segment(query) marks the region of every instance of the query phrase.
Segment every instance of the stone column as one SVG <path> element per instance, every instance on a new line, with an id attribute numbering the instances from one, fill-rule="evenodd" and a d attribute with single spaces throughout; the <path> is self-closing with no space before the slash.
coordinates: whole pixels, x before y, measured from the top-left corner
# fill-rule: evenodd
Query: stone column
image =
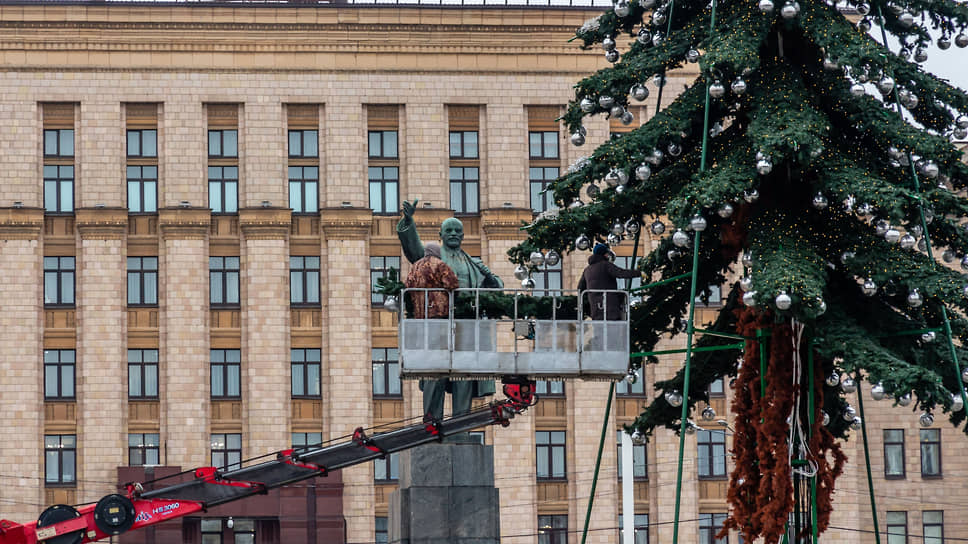
<path id="1" fill-rule="evenodd" d="M 43 281 L 41 231 L 43 224 L 43 208 L 0 208 L 0 309 L 0 350 L 4 355 L 0 360 L 0 420 L 8 423 L 0 429 L 0 459 L 4 459 L 4 473 L 19 476 L 13 479 L 5 479 L 0 489 L 4 518 L 23 523 L 36 518 L 39 511 L 36 505 L 44 502 L 43 422 L 44 418 L 43 354 Z"/>
<path id="2" fill-rule="evenodd" d="M 248 101 L 243 109 L 244 123 L 240 140 L 244 143 L 247 152 L 242 157 L 244 188 L 240 193 L 240 207 L 255 207 L 266 201 L 277 207 L 289 208 L 286 158 L 288 154 L 288 138 L 286 132 L 286 121 L 281 103 L 277 101 L 262 102 Z"/>
<path id="3" fill-rule="evenodd" d="M 240 210 L 240 225 L 243 238 L 242 253 L 246 299 L 242 311 L 243 395 L 244 449 L 246 457 L 258 456 L 285 448 L 290 443 L 289 426 L 291 397 L 289 349 L 290 345 L 289 270 L 288 237 L 291 217 L 288 208 L 248 208 Z"/>
<path id="4" fill-rule="evenodd" d="M 481 196 L 481 209 L 496 208 L 507 202 L 520 207 L 529 207 L 528 162 L 528 146 L 527 117 L 524 107 L 520 104 L 489 103 L 486 107 L 485 121 L 480 131 L 485 135 L 485 155 L 486 165 L 482 165 L 487 174 Z"/>
<path id="5" fill-rule="evenodd" d="M 165 208 L 160 210 L 159 221 L 162 238 L 161 270 L 164 281 L 160 299 L 160 380 L 162 447 L 162 465 L 189 467 L 207 466 L 210 462 L 209 422 L 210 418 L 209 349 L 210 344 L 209 321 L 208 236 L 210 222 L 210 210 L 201 208 Z"/>
<path id="6" fill-rule="evenodd" d="M 173 94 L 167 97 L 163 109 L 163 117 L 159 122 L 160 151 L 159 155 L 162 187 L 158 195 L 164 199 L 158 206 L 178 206 L 182 200 L 194 206 L 208 207 L 207 160 L 207 120 L 203 106 L 197 95 L 189 93 L 184 94 Z"/>
<path id="7" fill-rule="evenodd" d="M 127 404 L 127 362 L 125 348 L 126 269 L 124 245 L 127 225 L 127 210 L 123 208 L 83 208 L 76 211 L 76 225 L 80 236 L 76 279 L 77 349 L 77 393 L 78 502 L 95 501 L 115 488 L 109 483 L 116 478 L 116 467 L 125 463 Z M 115 423 L 105 425 L 106 419 Z"/>
<path id="8" fill-rule="evenodd" d="M 323 194 L 325 199 L 320 206 L 340 206 L 342 202 L 349 202 L 354 206 L 368 206 L 366 127 L 363 116 L 363 106 L 358 102 L 346 102 L 359 96 L 350 97 L 342 94 L 339 101 L 328 102 L 324 110 L 325 117 L 326 137 L 321 139 L 324 147 L 325 164 L 321 165 L 321 178 L 326 180 Z"/>
<path id="9" fill-rule="evenodd" d="M 401 195 L 407 194 L 410 199 L 417 197 L 422 203 L 429 202 L 436 208 L 449 209 L 448 156 L 449 158 L 447 126 L 443 104 L 418 104 L 408 103 L 405 109 L 406 149 L 405 176 L 402 177 L 404 184 L 401 188 Z"/>
<path id="10" fill-rule="evenodd" d="M 572 443 L 565 446 L 568 452 L 566 468 L 569 473 L 569 496 L 579 499 L 569 503 L 570 519 L 574 521 L 574 529 L 581 530 L 585 520 L 602 430 L 602 422 L 608 400 L 609 382 L 575 380 L 569 392 L 568 413 L 569 426 L 571 430 Z M 616 533 L 608 528 L 616 527 L 621 507 L 621 496 L 617 476 L 615 428 L 612 423 L 617 406 L 613 398 L 609 427 L 606 433 L 595 498 L 589 522 L 589 530 L 586 542 L 606 544 L 615 542 Z"/>
<path id="11" fill-rule="evenodd" d="M 320 213 L 325 248 L 322 266 L 324 302 L 323 310 L 325 334 L 327 341 L 322 363 L 323 388 L 323 409 L 330 422 L 328 440 L 351 434 L 356 427 L 369 425 L 372 420 L 370 330 L 369 236 L 373 212 L 362 208 L 326 208 Z M 375 537 L 373 519 L 374 490 L 372 462 L 341 470 L 344 485 L 343 510 L 347 523 L 347 533 L 360 542 L 373 541 Z"/>
<path id="12" fill-rule="evenodd" d="M 105 150 L 125 150 L 123 139 L 124 131 L 119 129 L 121 122 L 121 103 L 113 96 L 106 101 L 86 100 L 80 102 L 80 114 L 77 119 L 76 157 L 77 161 L 75 180 L 75 206 L 79 209 L 92 207 L 99 204 L 111 207 L 124 207 L 126 200 L 126 185 L 122 179 L 124 152 L 105 152 Z"/>

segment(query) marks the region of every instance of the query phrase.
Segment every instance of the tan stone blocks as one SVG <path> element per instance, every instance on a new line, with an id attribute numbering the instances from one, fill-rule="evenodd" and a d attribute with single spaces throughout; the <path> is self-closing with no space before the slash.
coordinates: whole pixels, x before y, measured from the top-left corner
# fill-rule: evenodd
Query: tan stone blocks
<path id="1" fill-rule="evenodd" d="M 482 208 L 497 208 L 509 201 L 515 208 L 530 208 L 527 161 L 528 149 L 527 119 L 525 109 L 520 102 L 508 103 L 488 101 L 485 111 L 485 120 L 480 132 L 486 132 L 484 157 L 487 180 L 483 182 L 482 187 L 487 187 L 485 192 L 482 188 L 481 201 Z"/>
<path id="2" fill-rule="evenodd" d="M 100 100 L 83 101 L 80 106 L 80 113 L 75 124 L 75 208 L 90 207 L 101 204 L 111 207 L 126 206 L 126 189 L 123 163 L 126 147 L 123 139 L 124 129 L 121 123 L 121 103 L 111 97 L 101 97 Z"/>
<path id="3" fill-rule="evenodd" d="M 180 202 L 187 201 L 193 206 L 208 207 L 207 171 L 205 166 L 207 159 L 207 143 L 206 120 L 201 100 L 196 96 L 182 94 L 186 89 L 182 88 L 180 92 L 165 97 L 165 103 L 159 125 L 159 206 L 178 206 Z"/>
<path id="4" fill-rule="evenodd" d="M 363 106 L 357 99 L 347 101 L 347 96 L 338 101 L 327 103 L 325 110 L 325 119 L 326 132 L 321 143 L 326 157 L 325 174 L 325 181 L 321 180 L 326 186 L 324 193 L 326 206 L 337 207 L 344 202 L 350 202 L 352 206 L 369 207 L 366 162 L 367 153 L 366 136 L 366 127 L 363 117 Z"/>
<path id="5" fill-rule="evenodd" d="M 288 207 L 288 181 L 286 163 L 288 141 L 281 102 L 275 100 L 248 102 L 244 108 L 244 117 L 240 133 L 243 187 L 240 191 L 240 206 L 260 206 L 263 201 L 268 201 L 277 206 Z"/>
<path id="6" fill-rule="evenodd" d="M 0 127 L 0 156 L 8 157 L 0 171 L 0 206 L 10 206 L 16 201 L 23 202 L 25 206 L 43 207 L 42 188 L 42 173 L 40 159 L 42 129 L 39 118 L 37 96 L 22 89 L 6 89 L 0 96 L 0 117 L 4 120 Z"/>
<path id="7" fill-rule="evenodd" d="M 410 198 L 419 197 L 421 203 L 431 202 L 435 208 L 449 208 L 448 159 L 448 128 L 443 104 L 410 104 L 404 109 L 405 117 L 405 126 L 401 133 L 405 138 L 405 154 L 402 158 L 405 174 L 403 178 L 405 182 L 401 184 L 401 198 Z"/>

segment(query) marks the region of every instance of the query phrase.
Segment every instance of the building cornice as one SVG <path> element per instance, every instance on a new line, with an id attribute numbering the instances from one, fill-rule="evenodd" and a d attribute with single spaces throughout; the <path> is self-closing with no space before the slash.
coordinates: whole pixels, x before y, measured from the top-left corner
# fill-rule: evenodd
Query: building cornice
<path id="1" fill-rule="evenodd" d="M 39 238 L 44 222 L 44 210 L 40 208 L 33 208 L 20 207 L 16 208 L 0 208 L 0 240 L 35 240 Z"/>
<path id="2" fill-rule="evenodd" d="M 211 224 L 211 211 L 207 208 L 177 207 L 168 207 L 159 210 L 159 227 L 165 239 L 207 239 Z"/>
<path id="3" fill-rule="evenodd" d="M 521 230 L 522 226 L 532 222 L 534 214 L 531 209 L 521 208 L 498 208 L 496 209 L 486 209 L 482 211 L 482 227 L 488 239 L 501 240 L 520 240 L 526 237 L 526 233 Z"/>
<path id="4" fill-rule="evenodd" d="M 284 240 L 288 238 L 291 226 L 291 210 L 287 208 L 260 207 L 256 208 L 246 208 L 239 210 L 239 223 L 241 231 L 246 239 L 277 240 Z"/>
<path id="5" fill-rule="evenodd" d="M 75 225 L 81 238 L 85 240 L 123 240 L 127 232 L 128 218 L 128 209 L 119 207 L 97 207 L 95 208 L 79 208 L 75 210 Z"/>
<path id="6" fill-rule="evenodd" d="M 368 208 L 325 208 L 321 210 L 320 225 L 326 239 L 341 239 L 368 240 L 372 227 L 372 211 Z"/>

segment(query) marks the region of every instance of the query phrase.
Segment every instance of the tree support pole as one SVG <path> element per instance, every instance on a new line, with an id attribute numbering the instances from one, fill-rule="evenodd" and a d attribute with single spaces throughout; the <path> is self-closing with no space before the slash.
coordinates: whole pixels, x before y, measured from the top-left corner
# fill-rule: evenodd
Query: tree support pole
<path id="1" fill-rule="evenodd" d="M 880 544 L 880 539 L 876 505 L 872 476 L 869 452 L 869 446 L 867 437 L 866 420 L 864 413 L 862 387 L 858 386 L 858 391 L 857 395 L 859 412 L 861 420 L 861 426 L 864 452 L 869 494 L 872 512 L 872 519 L 874 526 L 874 532 L 876 544 Z M 855 380 L 859 385 L 861 377 L 859 371 L 855 372 Z"/>
<path id="2" fill-rule="evenodd" d="M 590 519 L 590 515 L 592 510 L 603 451 L 608 425 L 610 418 L 610 411 L 615 387 L 615 383 L 611 381 L 607 404 L 602 429 L 597 457 L 588 503 L 582 536 L 581 544 L 585 544 Z"/>
<path id="3" fill-rule="evenodd" d="M 808 380 L 809 384 L 808 395 L 808 423 L 812 439 L 812 430 L 815 423 L 815 379 L 814 370 L 813 347 L 814 341 L 811 340 L 808 347 Z M 817 479 L 820 474 L 814 474 L 810 483 L 812 544 L 818 544 L 818 514 L 817 491 Z"/>

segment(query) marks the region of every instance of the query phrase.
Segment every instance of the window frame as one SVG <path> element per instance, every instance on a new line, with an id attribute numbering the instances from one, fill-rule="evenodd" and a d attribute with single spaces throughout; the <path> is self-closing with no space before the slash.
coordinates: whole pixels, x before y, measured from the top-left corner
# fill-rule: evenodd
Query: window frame
<path id="1" fill-rule="evenodd" d="M 321 399 L 321 350 L 318 348 L 291 348 L 291 354 L 290 358 L 291 364 L 291 398 L 296 399 Z M 311 392 L 309 372 L 315 367 L 316 376 L 315 385 L 315 393 Z M 302 376 L 302 384 L 301 391 L 297 392 L 296 382 L 297 368 Z"/>
<path id="2" fill-rule="evenodd" d="M 540 430 L 535 432 L 536 464 L 536 478 L 539 482 L 544 481 L 567 481 L 567 432 L 563 430 Z M 543 456 L 546 460 L 548 473 L 543 476 L 540 468 L 540 461 Z M 560 467 L 555 465 L 555 452 L 560 452 L 561 460 Z M 560 441 L 556 440 L 560 436 Z"/>
<path id="3" fill-rule="evenodd" d="M 127 350 L 128 384 L 128 396 L 129 400 L 159 400 L 159 391 L 160 387 L 159 378 L 159 350 L 154 348 L 142 349 L 131 348 Z M 140 394 L 132 395 L 131 388 L 132 369 L 136 369 L 139 375 Z M 153 371 L 154 375 L 154 394 L 149 394 L 146 384 L 149 370 Z M 145 355 L 150 352 L 154 352 L 154 361 L 149 360 L 145 361 Z M 136 360 L 132 360 L 132 356 L 136 356 Z"/>
<path id="4" fill-rule="evenodd" d="M 560 166 L 544 166 L 531 164 L 529 168 L 528 181 L 529 179 L 529 192 L 530 206 L 533 213 L 540 213 L 556 207 L 553 196 L 547 190 L 550 185 L 560 176 Z M 541 200 L 538 206 L 535 201 L 536 196 Z M 549 172 L 554 170 L 554 176 L 549 178 Z M 540 171 L 541 177 L 535 177 L 536 171 Z"/>
<path id="5" fill-rule="evenodd" d="M 535 281 L 535 286 L 533 292 L 541 292 L 545 295 L 549 295 L 553 293 L 561 294 L 563 287 L 563 264 L 564 260 L 562 257 L 556 265 L 552 266 L 544 264 L 531 271 L 531 278 Z M 553 278 L 557 279 L 557 287 L 549 286 Z"/>
<path id="6" fill-rule="evenodd" d="M 368 159 L 399 160 L 400 148 L 399 129 L 388 130 L 384 129 L 368 129 L 367 134 L 367 143 Z M 389 133 L 394 133 L 394 147 L 393 154 L 389 155 L 384 152 L 387 145 L 387 137 Z M 372 145 L 373 141 L 372 139 L 374 135 L 378 135 L 379 147 L 375 153 Z"/>
<path id="7" fill-rule="evenodd" d="M 635 513 L 633 517 L 633 541 L 637 544 L 649 544 L 649 513 Z M 621 512 L 618 516 L 619 543 L 623 542 L 624 520 Z M 640 541 L 639 536 L 644 536 L 644 541 Z"/>
<path id="8" fill-rule="evenodd" d="M 75 128 L 44 128 L 42 137 L 43 157 L 46 159 L 55 159 L 59 158 L 64 159 L 71 159 L 75 158 L 76 140 Z M 56 133 L 56 149 L 55 153 L 47 153 L 47 138 L 49 133 Z M 70 132 L 70 149 L 69 153 L 62 153 L 63 135 Z"/>
<path id="9" fill-rule="evenodd" d="M 125 150 L 127 158 L 158 158 L 158 132 L 157 128 L 126 128 Z M 144 148 L 145 133 L 154 133 L 154 154 L 146 154 L 143 152 Z M 132 153 L 130 144 L 133 133 L 137 135 L 139 153 Z"/>
<path id="10" fill-rule="evenodd" d="M 699 513 L 699 531 L 698 540 L 699 544 L 728 544 L 729 540 L 729 535 L 717 540 L 715 536 L 721 529 L 727 517 L 727 513 Z"/>
<path id="11" fill-rule="evenodd" d="M 49 215 L 70 215 L 74 213 L 76 192 L 74 186 L 76 175 L 76 171 L 73 163 L 69 164 L 45 164 L 43 166 L 43 185 L 44 205 L 45 213 Z M 48 207 L 48 187 L 49 183 L 53 188 L 55 205 L 52 207 Z M 68 187 L 70 190 L 70 204 L 66 203 L 63 193 Z M 52 177 L 48 175 L 48 168 L 56 168 L 56 174 Z M 70 170 L 70 176 L 65 175 L 66 169 Z"/>
<path id="12" fill-rule="evenodd" d="M 209 164 L 206 171 L 207 173 L 209 207 L 213 215 L 233 215 L 238 214 L 239 180 L 239 165 L 225 165 Z M 226 169 L 235 169 L 235 178 L 226 176 Z M 228 195 L 234 194 L 234 206 L 228 206 Z M 213 196 L 217 191 L 217 202 L 213 202 Z M 213 173 L 218 169 L 219 175 L 213 178 Z"/>
<path id="13" fill-rule="evenodd" d="M 321 257 L 317 255 L 290 255 L 290 307 L 321 307 Z M 293 286 L 297 280 L 300 286 L 301 300 L 295 300 L 296 292 Z M 315 286 L 315 300 L 306 300 L 310 291 L 309 286 Z M 307 259 L 315 259 L 315 268 L 308 264 Z"/>
<path id="14" fill-rule="evenodd" d="M 371 348 L 371 391 L 373 399 L 403 399 L 403 393 L 402 381 L 400 377 L 399 366 L 399 352 L 398 348 Z M 378 383 L 383 383 L 385 391 L 382 392 L 378 391 Z M 395 383 L 399 392 L 392 392 L 391 383 Z M 396 368 L 396 376 L 394 380 L 391 369 L 394 365 Z M 381 377 L 380 382 L 376 379 L 378 372 Z"/>
<path id="15" fill-rule="evenodd" d="M 549 515 L 538 515 L 537 528 L 538 526 L 538 544 L 567 544 L 568 540 L 568 516 L 560 514 L 551 514 Z"/>
<path id="16" fill-rule="evenodd" d="M 242 437 L 241 433 L 210 433 L 210 452 L 211 466 L 225 470 L 234 470 L 241 467 L 242 457 Z M 238 448 L 232 447 L 229 443 L 229 437 L 238 438 Z M 216 462 L 216 455 L 224 455 L 225 464 L 220 464 Z M 238 461 L 233 461 L 232 454 L 237 453 Z M 221 442 L 216 442 L 217 437 L 221 437 Z M 216 448 L 215 445 L 221 445 L 223 448 Z"/>
<path id="17" fill-rule="evenodd" d="M 318 447 L 322 445 L 322 432 L 312 431 L 307 432 L 305 431 L 295 431 L 291 433 L 291 447 L 294 449 L 299 449 L 303 450 Z M 310 435 L 315 435 L 311 438 L 318 438 L 318 441 L 310 442 Z M 301 439 L 297 440 L 297 435 Z"/>
<path id="18" fill-rule="evenodd" d="M 158 166 L 154 164 L 128 164 L 125 169 L 126 183 L 126 195 L 128 211 L 129 214 L 157 214 L 158 188 Z M 138 188 L 138 197 L 139 201 L 137 207 L 132 207 L 132 188 L 135 184 Z M 146 186 L 153 186 L 153 196 L 149 205 L 146 196 Z M 145 176 L 145 168 L 154 168 L 154 177 Z M 131 175 L 133 167 L 138 169 L 138 175 L 134 177 Z"/>
<path id="19" fill-rule="evenodd" d="M 130 256 L 126 258 L 127 294 L 127 307 L 157 307 L 159 294 L 158 290 L 159 284 L 158 280 L 159 274 L 159 257 L 155 256 Z M 132 293 L 131 291 L 132 277 L 134 277 L 138 286 L 138 300 L 132 302 Z M 154 286 L 154 301 L 145 301 L 148 285 L 153 282 Z M 150 268 L 150 264 L 148 260 L 154 259 L 154 269 Z M 132 269 L 132 262 L 138 264 L 137 268 Z"/>
<path id="20" fill-rule="evenodd" d="M 377 280 L 386 277 L 391 269 L 396 269 L 398 274 L 398 280 L 401 273 L 401 259 L 399 255 L 370 255 L 370 277 L 371 307 L 378 308 L 382 308 L 385 301 L 385 295 L 374 292 L 377 286 Z M 374 268 L 375 259 L 381 259 L 380 263 L 381 267 Z M 395 260 L 395 266 L 389 260 Z"/>
<path id="21" fill-rule="evenodd" d="M 77 376 L 77 370 L 76 351 L 73 349 L 44 349 L 43 354 L 44 380 L 44 402 L 61 401 L 75 401 L 77 392 L 76 388 Z M 48 371 L 52 368 L 56 374 L 56 394 L 51 395 L 48 386 Z M 70 378 L 71 394 L 64 394 L 64 371 L 69 368 L 70 370 Z M 56 354 L 56 361 L 48 361 L 48 354 L 52 355 Z M 70 361 L 65 361 L 63 356 L 70 352 Z"/>
<path id="22" fill-rule="evenodd" d="M 922 513 L 922 537 L 921 542 L 924 544 L 944 544 L 944 510 L 924 510 Z M 940 521 L 929 523 L 926 518 L 926 514 L 938 514 L 940 517 Z M 937 528 L 938 532 L 938 536 L 928 535 L 929 528 Z"/>
<path id="23" fill-rule="evenodd" d="M 390 453 L 378 458 L 374 459 L 374 484 L 390 484 L 399 482 L 399 453 Z"/>
<path id="24" fill-rule="evenodd" d="M 885 518 L 885 526 L 886 544 L 907 544 L 908 540 L 908 516 L 906 511 L 887 511 Z M 891 521 L 891 514 L 900 514 L 903 518 L 903 524 Z M 892 528 L 895 529 L 900 527 L 902 532 L 900 533 L 892 532 Z M 900 537 L 900 540 L 893 538 L 891 537 Z"/>
<path id="25" fill-rule="evenodd" d="M 159 433 L 128 433 L 128 466 L 156 466 L 160 465 L 160 437 Z M 153 463 L 149 463 L 148 453 L 154 451 L 154 458 L 159 462 Z M 134 463 L 133 454 L 140 455 L 144 463 Z M 141 441 L 136 445 L 131 444 L 133 437 Z M 153 436 L 153 443 L 148 439 Z"/>
<path id="26" fill-rule="evenodd" d="M 565 398 L 566 396 L 565 384 L 564 380 L 535 380 L 535 394 L 543 398 Z"/>
<path id="27" fill-rule="evenodd" d="M 228 400 L 240 400 L 242 397 L 241 354 L 241 349 L 210 349 L 210 399 L 215 401 Z M 235 394 L 229 393 L 232 389 L 232 376 L 230 372 L 233 366 L 236 368 L 235 380 L 239 380 L 234 384 L 239 393 Z M 217 370 L 221 375 L 222 380 L 221 393 L 216 393 L 216 385 L 215 378 Z M 229 354 L 238 354 L 238 361 L 229 361 Z M 221 360 L 214 360 L 220 355 Z"/>
<path id="28" fill-rule="evenodd" d="M 44 452 L 45 450 L 44 479 L 45 487 L 76 487 L 77 481 L 77 440 L 75 434 L 44 434 Z M 57 473 L 57 480 L 52 480 L 48 479 L 49 472 L 49 454 L 56 452 Z M 65 456 L 69 456 L 73 465 L 72 478 L 65 478 Z M 71 437 L 72 445 L 64 445 L 64 438 Z M 56 438 L 58 445 L 49 445 L 48 440 Z"/>
<path id="29" fill-rule="evenodd" d="M 44 304 L 45 308 L 67 308 L 74 307 L 76 303 L 76 257 L 72 256 L 43 256 L 44 276 Z M 55 278 L 56 288 L 56 301 L 47 303 L 48 297 L 47 282 L 48 274 L 53 274 Z M 71 301 L 65 302 L 61 299 L 66 281 L 65 280 L 69 275 L 71 288 L 70 294 Z M 48 259 L 56 259 L 56 268 L 48 268 Z M 70 259 L 70 268 L 64 267 L 65 260 Z"/>
<path id="30" fill-rule="evenodd" d="M 395 215 L 399 213 L 400 195 L 400 169 L 398 165 L 376 165 L 370 164 L 367 169 L 368 189 L 368 197 L 369 207 L 374 215 Z M 373 196 L 374 187 L 379 187 L 380 195 L 379 207 L 374 205 Z M 396 171 L 396 176 L 389 176 L 387 172 L 391 169 Z M 379 169 L 380 177 L 374 177 L 373 173 Z M 392 191 L 393 195 L 393 202 L 388 201 Z"/>
<path id="31" fill-rule="evenodd" d="M 452 164 L 448 170 L 449 204 L 455 215 L 477 215 L 481 213 L 480 198 L 480 167 L 476 165 L 470 166 L 460 166 Z M 471 207 L 468 203 L 468 196 L 471 190 L 475 196 L 474 201 L 475 205 Z M 459 199 L 455 207 L 455 186 L 459 191 Z M 476 175 L 470 179 L 467 174 L 470 169 L 476 171 Z M 455 171 L 460 171 L 460 179 L 454 178 Z"/>
<path id="32" fill-rule="evenodd" d="M 238 134 L 239 132 L 237 128 L 208 128 L 207 152 L 209 159 L 239 159 L 239 139 Z M 225 142 L 226 133 L 235 133 L 235 147 L 234 154 L 225 154 L 226 147 Z M 219 153 L 215 154 L 212 153 L 212 139 L 213 133 L 217 133 L 219 141 Z"/>
<path id="33" fill-rule="evenodd" d="M 199 521 L 199 529 L 201 537 L 201 544 L 208 544 L 209 540 L 204 537 L 217 535 L 219 544 L 224 543 L 223 528 L 223 524 L 221 519 L 213 518 L 201 518 Z M 210 524 L 216 521 L 219 525 L 218 530 L 206 529 L 206 524 Z"/>
<path id="34" fill-rule="evenodd" d="M 294 215 L 314 215 L 319 213 L 319 165 L 307 165 L 289 164 L 287 168 L 288 191 L 289 197 L 289 205 Z M 315 177 L 307 177 L 306 173 L 308 168 L 315 170 Z M 298 190 L 298 202 L 293 202 L 294 185 Z M 314 194 L 315 196 L 311 207 L 307 201 L 307 195 Z M 299 169 L 299 175 L 294 177 L 294 169 Z"/>
<path id="35" fill-rule="evenodd" d="M 528 148 L 530 160 L 560 160 L 561 154 L 561 149 L 559 138 L 560 132 L 557 130 L 552 131 L 546 130 L 528 130 Z M 537 135 L 540 141 L 540 152 L 535 154 L 533 138 Z M 547 153 L 549 138 L 555 143 L 553 156 Z"/>
<path id="36" fill-rule="evenodd" d="M 210 307 L 218 309 L 232 309 L 240 307 L 241 293 L 241 256 L 209 256 L 209 270 L 210 282 L 209 293 Z M 212 301 L 212 281 L 215 276 L 220 276 L 221 294 L 221 301 L 215 302 Z M 238 300 L 226 302 L 225 301 L 230 293 L 230 288 L 233 284 L 234 279 L 235 294 Z M 235 259 L 237 263 L 234 268 L 228 264 L 228 259 Z M 212 266 L 218 262 L 219 266 Z"/>
<path id="37" fill-rule="evenodd" d="M 459 159 L 470 160 L 480 160 L 480 137 L 479 130 L 449 130 L 448 135 L 448 154 L 450 159 L 461 160 Z M 466 141 L 469 134 L 473 134 L 475 139 L 474 148 L 474 154 L 467 154 L 468 145 Z M 457 145 L 459 152 L 455 154 L 454 137 L 456 136 L 459 141 Z"/>
<path id="38" fill-rule="evenodd" d="M 648 473 L 648 456 L 647 443 L 637 444 L 632 443 L 633 453 L 633 481 L 638 482 L 646 482 L 649 480 Z M 616 470 L 618 479 L 622 480 L 622 440 L 621 436 L 625 431 L 621 429 L 617 430 L 617 453 Z M 637 462 L 636 454 L 641 452 L 641 463 Z M 644 474 L 640 475 L 640 469 Z"/>
<path id="39" fill-rule="evenodd" d="M 374 516 L 374 526 L 375 544 L 389 544 L 389 525 L 387 516 Z"/>
<path id="40" fill-rule="evenodd" d="M 939 479 L 943 477 L 942 454 L 941 429 L 936 428 L 930 428 L 926 429 L 919 429 L 920 456 L 921 476 L 924 479 Z M 937 469 L 935 473 L 925 471 L 925 458 L 926 460 L 925 449 L 927 445 L 929 447 L 934 445 L 937 464 Z M 937 439 L 931 440 L 925 440 L 925 435 L 929 433 L 935 434 Z"/>
<path id="41" fill-rule="evenodd" d="M 904 429 L 883 429 L 882 433 L 883 443 L 884 465 L 884 479 L 906 479 L 905 435 Z M 889 450 L 895 448 L 900 448 L 900 474 L 893 474 L 888 472 L 889 458 L 890 460 Z M 888 433 L 896 431 L 900 433 L 900 440 L 888 440 Z"/>
<path id="42" fill-rule="evenodd" d="M 302 128 L 289 128 L 287 131 L 287 146 L 288 158 L 293 159 L 319 159 L 319 133 L 318 129 Z M 312 148 L 312 154 L 306 154 L 306 141 L 305 137 L 307 133 L 313 133 L 317 144 Z M 299 141 L 299 153 L 293 153 L 292 139 L 294 135 L 298 135 Z"/>
<path id="43" fill-rule="evenodd" d="M 726 435 L 724 430 L 699 428 L 696 433 L 697 453 L 697 475 L 700 480 L 722 480 L 727 478 Z M 709 472 L 704 474 L 704 459 L 706 459 L 706 468 Z M 716 464 L 717 458 L 721 459 L 721 465 Z M 723 467 L 721 473 L 716 470 L 719 466 Z M 722 448 L 721 453 L 717 451 L 717 446 Z M 721 441 L 714 438 L 721 437 Z"/>

